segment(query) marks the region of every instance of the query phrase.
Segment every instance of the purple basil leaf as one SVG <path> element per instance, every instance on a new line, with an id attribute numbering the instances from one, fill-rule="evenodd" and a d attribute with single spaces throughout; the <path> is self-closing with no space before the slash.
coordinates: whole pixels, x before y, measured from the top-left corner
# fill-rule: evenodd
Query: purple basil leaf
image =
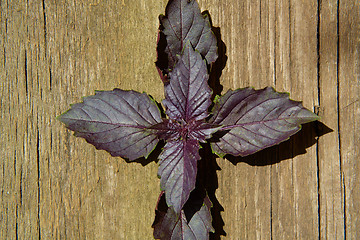
<path id="1" fill-rule="evenodd" d="M 209 232 L 213 232 L 212 221 L 210 210 L 212 205 L 210 200 L 207 195 L 204 199 L 193 199 L 190 197 L 187 207 L 178 214 L 171 208 L 167 208 L 166 204 L 164 202 L 163 195 L 161 194 L 157 205 L 156 212 L 156 218 L 153 225 L 154 231 L 154 238 L 159 239 L 170 239 L 176 240 L 180 239 L 187 240 L 205 240 L 209 239 Z M 201 205 L 199 210 L 197 207 L 197 200 L 201 200 Z M 192 213 L 191 219 L 188 219 L 186 215 L 188 212 Z"/>
<path id="2" fill-rule="evenodd" d="M 195 238 L 193 239 L 200 240 L 204 240 L 209 239 L 209 232 L 214 232 L 214 230 L 212 226 L 212 221 L 211 214 L 210 210 L 212 206 L 210 199 L 206 196 L 203 204 L 199 211 L 194 214 L 190 220 L 188 224 L 193 234 L 194 232 Z M 183 238 L 186 239 L 188 238 Z"/>
<path id="3" fill-rule="evenodd" d="M 208 85 L 207 81 L 208 81 L 207 67 L 199 52 L 195 51 L 189 43 L 187 43 L 182 55 L 179 60 L 174 69 L 170 74 L 171 79 L 170 84 L 165 86 L 165 100 L 162 101 L 166 108 L 166 112 L 170 119 L 181 121 L 185 121 L 186 124 L 192 121 L 202 120 L 208 116 L 207 110 L 211 103 L 210 96 L 211 98 L 211 90 Z"/>
<path id="4" fill-rule="evenodd" d="M 155 102 L 146 94 L 133 91 L 126 91 L 118 89 L 111 91 L 97 91 L 95 95 L 83 98 L 83 102 L 71 105 L 71 109 L 58 117 L 61 122 L 65 123 L 66 127 L 75 132 L 75 136 L 84 138 L 98 149 L 102 149 L 107 151 L 113 156 L 118 156 L 134 160 L 143 156 L 147 157 L 157 144 L 158 140 L 155 129 L 150 129 L 151 126 L 159 123 L 162 121 L 159 110 Z"/>
<path id="5" fill-rule="evenodd" d="M 167 44 L 165 48 L 165 52 L 168 57 L 168 69 L 164 69 L 160 65 L 160 69 L 165 71 L 167 73 L 173 68 L 177 60 L 176 56 L 180 54 L 184 47 L 186 42 L 190 41 L 192 45 L 206 60 L 208 64 L 214 63 L 217 58 L 217 47 L 216 38 L 212 31 L 208 15 L 201 14 L 198 4 L 196 0 L 170 0 L 165 11 L 165 16 L 161 14 L 159 18 L 161 25 L 160 30 L 166 37 Z M 158 53 L 159 57 L 163 53 Z"/>
<path id="6" fill-rule="evenodd" d="M 161 189 L 165 191 L 167 205 L 173 207 L 176 213 L 180 212 L 183 206 L 188 199 L 191 191 L 195 188 L 197 169 L 197 162 L 200 158 L 199 151 L 200 146 L 198 140 L 188 139 L 181 139 L 183 140 L 172 141 L 168 141 L 159 157 L 159 165 L 158 174 L 161 178 L 160 183 Z"/>
<path id="7" fill-rule="evenodd" d="M 210 123 L 224 126 L 215 134 L 220 138 L 211 143 L 214 152 L 221 156 L 228 154 L 236 156 L 247 156 L 263 149 L 277 144 L 288 139 L 292 135 L 301 129 L 301 124 L 317 120 L 319 117 L 302 106 L 301 102 L 293 101 L 289 99 L 289 94 L 276 92 L 273 88 L 269 87 L 259 90 L 255 90 L 251 88 L 238 89 L 234 91 L 230 90 L 223 96 L 217 99 L 213 111 L 213 115 L 209 121 Z"/>

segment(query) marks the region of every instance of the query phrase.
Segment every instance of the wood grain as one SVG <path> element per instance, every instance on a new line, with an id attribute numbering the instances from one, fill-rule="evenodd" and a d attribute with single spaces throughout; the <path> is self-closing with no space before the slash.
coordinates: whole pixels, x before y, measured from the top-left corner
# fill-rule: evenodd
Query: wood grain
<path id="1" fill-rule="evenodd" d="M 72 0 L 50 1 L 45 0 L 13 1 L 0 0 L 0 90 L 1 94 L 0 171 L 0 239 L 152 239 L 151 224 L 154 218 L 154 208 L 160 191 L 156 163 L 152 162 L 145 166 L 137 163 L 128 164 L 120 158 L 113 158 L 104 151 L 98 151 L 82 139 L 74 138 L 55 117 L 69 108 L 69 104 L 81 101 L 81 97 L 93 94 L 95 90 L 109 90 L 115 87 L 149 92 L 159 102 L 163 97 L 162 83 L 155 68 L 158 15 L 164 12 L 167 0 L 100 0 L 76 1 Z M 226 47 L 226 66 L 222 71 L 220 82 L 224 91 L 247 86 L 258 88 L 273 86 L 279 91 L 289 92 L 292 99 L 301 100 L 306 107 L 319 113 L 322 123 L 306 124 L 301 132 L 286 142 L 246 158 L 216 159 L 220 167 L 216 197 L 224 210 L 221 214 L 225 236 L 214 235 L 213 239 L 360 239 L 360 100 L 360 2 L 351 0 L 307 1 L 285 0 L 238 1 L 226 0 L 199 0 L 200 9 L 209 11 L 214 26 L 220 28 L 221 37 Z"/>
<path id="2" fill-rule="evenodd" d="M 344 219 L 345 223 L 344 225 L 346 238 L 351 239 L 355 239 L 360 237 L 360 229 L 359 231 L 360 220 L 359 216 L 360 212 L 360 178 L 359 174 L 360 170 L 360 151 L 358 146 L 360 146 L 360 136 L 359 132 L 360 126 L 360 103 L 359 99 L 360 93 L 360 3 L 357 1 L 342 2 L 342 0 L 339 5 L 339 13 L 338 20 L 339 24 L 338 31 L 339 35 L 338 46 L 338 111 L 339 115 L 338 120 L 340 148 L 339 149 L 341 164 L 341 174 L 343 201 L 345 214 Z"/>
<path id="3" fill-rule="evenodd" d="M 334 131 L 319 138 L 318 154 L 319 176 L 319 215 L 319 235 L 321 239 L 327 239 L 331 238 L 344 239 L 345 235 L 344 227 L 345 225 L 344 218 L 345 210 L 342 180 L 343 176 L 341 158 L 340 159 L 339 125 L 338 96 L 339 98 L 338 87 L 339 82 L 338 69 L 339 65 L 338 61 L 339 55 L 338 48 L 339 34 L 338 23 L 339 3 L 336 1 L 331 1 L 324 3 L 320 6 L 320 13 L 318 26 L 319 32 L 319 49 L 319 95 L 320 109 L 319 114 L 323 122 Z"/>

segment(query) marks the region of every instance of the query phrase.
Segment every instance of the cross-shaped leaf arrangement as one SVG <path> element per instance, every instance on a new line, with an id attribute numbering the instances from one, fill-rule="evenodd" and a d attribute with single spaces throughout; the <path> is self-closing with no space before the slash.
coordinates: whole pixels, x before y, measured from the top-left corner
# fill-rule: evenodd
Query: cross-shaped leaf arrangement
<path id="1" fill-rule="evenodd" d="M 111 91 L 97 91 L 95 95 L 84 98 L 82 103 L 73 104 L 69 110 L 57 118 L 78 136 L 84 138 L 98 149 L 106 150 L 113 156 L 120 156 L 131 161 L 143 157 L 147 158 L 161 139 L 166 142 L 160 155 L 158 175 L 161 179 L 161 189 L 165 194 L 167 209 L 154 225 L 154 237 L 162 239 L 208 239 L 210 231 L 213 231 L 210 212 L 211 202 L 206 195 L 202 200 L 201 207 L 188 217 L 184 206 L 195 187 L 200 144 L 212 138 L 210 142 L 213 152 L 221 157 L 227 154 L 238 156 L 246 156 L 286 140 L 301 128 L 301 124 L 317 120 L 318 116 L 303 107 L 301 103 L 290 100 L 288 93 L 279 93 L 270 87 L 259 90 L 248 88 L 230 90 L 222 96 L 217 96 L 210 112 L 212 90 L 208 84 L 211 67 L 217 58 L 217 41 L 212 31 L 208 16 L 201 13 L 196 0 L 170 0 L 167 6 L 165 15 L 160 15 L 160 36 L 166 37 L 166 47 L 162 51 L 158 46 L 158 56 L 166 56 L 165 64 L 156 64 L 164 84 L 165 98 L 162 103 L 168 118 L 162 118 L 161 113 L 155 101 L 145 93 L 115 89 Z M 215 141 L 213 135 L 217 136 Z"/>

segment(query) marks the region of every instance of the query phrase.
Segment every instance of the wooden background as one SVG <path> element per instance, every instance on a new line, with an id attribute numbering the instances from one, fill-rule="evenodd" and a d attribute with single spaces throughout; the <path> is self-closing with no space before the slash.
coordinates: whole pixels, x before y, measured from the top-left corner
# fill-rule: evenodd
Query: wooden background
<path id="1" fill-rule="evenodd" d="M 81 101 L 81 96 L 91 95 L 96 90 L 109 90 L 116 87 L 148 92 L 159 102 L 163 97 L 163 87 L 154 65 L 158 23 L 158 15 L 164 12 L 167 0 L 62 0 L 56 1 L 42 0 L 0 0 L 0 80 L 1 84 L 0 181 L 0 239 L 152 239 L 152 224 L 154 217 L 154 209 L 160 189 L 156 163 L 152 162 L 145 166 L 137 163 L 128 164 L 119 158 L 113 158 L 106 152 L 97 150 L 82 139 L 75 138 L 55 117 L 69 108 L 69 104 Z M 227 61 L 219 81 L 224 90 L 248 86 L 259 88 L 270 85 L 281 91 L 290 92 L 292 99 L 303 100 L 306 107 L 319 113 L 322 123 L 309 124 L 290 141 L 247 158 L 216 159 L 219 166 L 216 198 L 223 209 L 221 215 L 224 225 L 217 219 L 218 232 L 214 238 L 233 239 L 360 239 L 360 55 L 360 2 L 356 0 L 261 0 L 198 0 L 202 10 L 209 10 L 214 27 L 219 27 L 222 39 L 226 46 Z"/>

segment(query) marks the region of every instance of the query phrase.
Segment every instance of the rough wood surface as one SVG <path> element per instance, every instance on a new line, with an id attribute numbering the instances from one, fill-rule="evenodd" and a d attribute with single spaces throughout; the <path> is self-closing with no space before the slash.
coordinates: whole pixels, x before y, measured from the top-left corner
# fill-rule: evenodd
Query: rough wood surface
<path id="1" fill-rule="evenodd" d="M 81 139 L 73 137 L 55 117 L 69 108 L 69 104 L 81 101 L 81 96 L 91 95 L 96 90 L 108 90 L 116 87 L 148 92 L 159 101 L 163 96 L 162 83 L 155 68 L 158 15 L 164 12 L 167 0 L 100 0 L 78 1 L 72 0 L 52 1 L 44 0 L 10 1 L 0 0 L 0 90 L 1 94 L 0 171 L 0 239 L 152 239 L 151 224 L 154 218 L 154 209 L 159 192 L 156 163 L 152 162 L 145 166 L 135 163 L 129 164 L 102 151 L 98 151 Z M 227 62 L 220 79 L 223 89 L 251 86 L 258 88 L 270 85 L 281 91 L 289 92 L 292 99 L 302 100 L 305 106 L 318 112 L 322 123 L 306 124 L 301 132 L 282 144 L 246 158 L 216 159 L 220 167 L 216 197 L 223 209 L 221 215 L 224 225 L 217 219 L 217 230 L 222 229 L 226 236 L 215 235 L 215 239 L 360 239 L 360 2 L 353 0 L 306 1 L 290 0 L 235 1 L 231 0 L 198 0 L 202 10 L 209 10 L 213 25 L 220 28 L 221 37 L 226 46 Z"/>

